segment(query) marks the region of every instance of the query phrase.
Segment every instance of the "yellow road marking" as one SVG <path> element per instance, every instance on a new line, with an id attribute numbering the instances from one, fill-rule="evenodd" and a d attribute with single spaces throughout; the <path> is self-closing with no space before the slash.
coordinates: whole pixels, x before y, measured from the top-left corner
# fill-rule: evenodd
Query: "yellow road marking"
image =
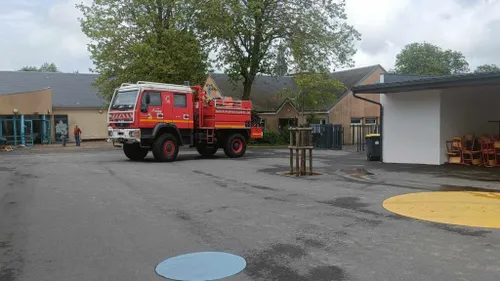
<path id="1" fill-rule="evenodd" d="M 416 219 L 449 224 L 475 227 L 496 228 L 500 228 L 500 193 L 494 192 L 451 191 L 446 191 L 442 192 L 426 192 L 406 194 L 392 197 L 383 202 L 383 207 L 387 210 L 400 215 Z"/>

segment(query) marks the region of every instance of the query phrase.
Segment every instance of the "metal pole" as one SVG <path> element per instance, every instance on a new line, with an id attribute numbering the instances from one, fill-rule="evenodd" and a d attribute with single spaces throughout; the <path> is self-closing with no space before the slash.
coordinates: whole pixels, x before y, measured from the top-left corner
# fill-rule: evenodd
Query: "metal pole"
<path id="1" fill-rule="evenodd" d="M 14 139 L 14 146 L 17 146 L 17 119 L 15 115 L 13 117 L 13 123 Z"/>
<path id="2" fill-rule="evenodd" d="M 44 144 L 46 140 L 47 131 L 46 116 L 44 115 L 42 115 L 41 128 L 41 143 Z"/>
<path id="3" fill-rule="evenodd" d="M 21 139 L 21 143 L 24 147 L 25 143 L 25 124 L 24 124 L 25 122 L 24 115 L 20 115 L 20 129 Z"/>

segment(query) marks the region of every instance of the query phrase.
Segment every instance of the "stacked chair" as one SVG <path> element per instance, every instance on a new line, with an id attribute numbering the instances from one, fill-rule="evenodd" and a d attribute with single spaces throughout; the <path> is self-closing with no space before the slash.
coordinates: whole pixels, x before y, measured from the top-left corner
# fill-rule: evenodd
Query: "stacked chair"
<path id="1" fill-rule="evenodd" d="M 448 163 L 470 165 L 478 165 L 488 167 L 495 167 L 500 166 L 500 139 L 490 135 L 483 135 L 479 137 L 476 137 L 472 134 L 468 134 L 461 137 L 456 137 L 451 140 L 446 142 L 448 161 Z"/>

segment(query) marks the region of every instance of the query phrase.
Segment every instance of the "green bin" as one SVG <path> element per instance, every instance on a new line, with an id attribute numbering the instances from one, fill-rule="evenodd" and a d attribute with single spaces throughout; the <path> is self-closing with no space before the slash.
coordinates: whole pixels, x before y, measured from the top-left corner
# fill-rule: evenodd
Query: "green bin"
<path id="1" fill-rule="evenodd" d="M 380 134 L 369 134 L 364 138 L 366 138 L 367 158 L 368 161 L 373 161 L 382 159 L 381 158 L 381 147 Z"/>

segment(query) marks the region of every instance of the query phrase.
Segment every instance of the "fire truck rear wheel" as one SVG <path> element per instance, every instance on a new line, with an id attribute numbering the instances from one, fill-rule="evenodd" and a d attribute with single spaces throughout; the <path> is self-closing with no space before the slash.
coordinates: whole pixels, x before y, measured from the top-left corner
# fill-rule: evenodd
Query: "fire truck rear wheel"
<path id="1" fill-rule="evenodd" d="M 158 137 L 154 142 L 152 150 L 154 158 L 158 161 L 165 162 L 170 162 L 174 161 L 177 157 L 179 150 L 179 146 L 176 137 L 169 133 L 167 133 Z"/>
<path id="2" fill-rule="evenodd" d="M 224 147 L 224 151 L 227 156 L 231 158 L 236 158 L 241 157 L 245 154 L 247 145 L 246 143 L 246 139 L 240 134 L 234 134 L 229 137 L 226 142 Z"/>
<path id="3" fill-rule="evenodd" d="M 144 159 L 147 155 L 149 151 L 150 150 L 142 148 L 137 144 L 123 144 L 123 150 L 126 157 L 133 161 L 139 161 Z"/>
<path id="4" fill-rule="evenodd" d="M 215 144 L 212 146 L 208 146 L 205 144 L 198 144 L 196 147 L 197 150 L 199 154 L 203 157 L 208 157 L 212 156 L 217 152 L 218 148 L 219 147 Z"/>

